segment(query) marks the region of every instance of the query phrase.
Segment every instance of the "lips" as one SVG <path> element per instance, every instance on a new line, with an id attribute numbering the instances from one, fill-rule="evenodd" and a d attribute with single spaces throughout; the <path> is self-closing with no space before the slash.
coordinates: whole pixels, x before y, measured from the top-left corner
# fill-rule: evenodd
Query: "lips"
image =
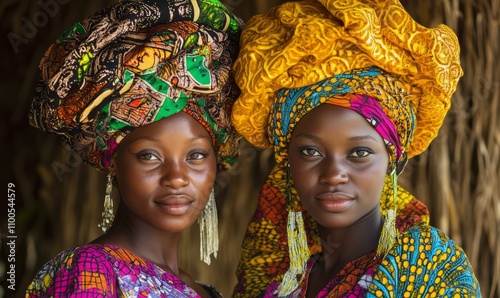
<path id="1" fill-rule="evenodd" d="M 354 202 L 354 197 L 346 193 L 340 192 L 327 192 L 329 193 L 324 193 L 316 197 L 318 204 L 325 210 L 329 212 L 342 212 L 349 208 Z"/>
<path id="2" fill-rule="evenodd" d="M 185 214 L 192 205 L 193 201 L 189 196 L 176 194 L 174 195 L 168 195 L 159 199 L 154 201 L 158 206 L 168 213 L 174 215 L 181 215 Z"/>

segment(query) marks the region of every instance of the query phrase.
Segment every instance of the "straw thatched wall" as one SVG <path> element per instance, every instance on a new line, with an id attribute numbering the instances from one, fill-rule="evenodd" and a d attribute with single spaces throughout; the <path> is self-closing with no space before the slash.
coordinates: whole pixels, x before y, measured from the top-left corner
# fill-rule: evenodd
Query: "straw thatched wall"
<path id="1" fill-rule="evenodd" d="M 500 297 L 500 128 L 500 64 L 497 59 L 500 52 L 500 0 L 448 0 L 435 2 L 423 9 L 417 3 L 413 3 L 419 16 L 426 16 L 424 24 L 432 26 L 437 23 L 446 23 L 457 32 L 462 49 L 461 58 L 464 75 L 453 98 L 452 107 L 438 138 L 434 141 L 429 151 L 413 163 L 413 170 L 408 177 L 414 193 L 425 201 L 430 208 L 432 224 L 442 229 L 463 247 L 472 263 L 485 297 Z"/>
<path id="2" fill-rule="evenodd" d="M 7 0 L 0 3 L 1 60 L 1 118 L 4 123 L 0 128 L 2 143 L 2 164 L 6 170 L 0 177 L 4 186 L 13 183 L 16 191 L 16 294 L 6 288 L 5 275 L 9 265 L 6 230 L 7 224 L 6 212 L 2 211 L 0 227 L 1 236 L 0 297 L 20 297 L 34 273 L 44 262 L 61 250 L 91 240 L 99 234 L 98 225 L 101 210 L 105 177 L 82 163 L 78 156 L 61 148 L 56 138 L 44 135 L 28 126 L 26 117 L 37 73 L 37 64 L 48 45 L 67 27 L 98 9 L 115 1 L 25 0 L 21 1 Z M 465 74 L 453 99 L 453 105 L 439 136 L 426 153 L 412 160 L 402 178 L 402 183 L 430 207 L 432 224 L 442 229 L 464 248 L 473 264 L 485 297 L 500 297 L 500 138 L 500 103 L 499 26 L 500 0 L 439 0 L 435 1 L 403 1 L 404 5 L 419 22 L 427 26 L 443 23 L 450 25 L 458 34 L 462 48 L 462 63 Z M 259 185 L 269 170 L 272 156 L 269 151 L 257 150 L 244 142 L 239 164 L 233 172 L 220 178 L 221 187 L 217 197 L 219 209 L 221 247 L 217 261 L 209 268 L 198 260 L 198 231 L 196 226 L 183 238 L 182 261 L 185 269 L 198 279 L 213 283 L 228 297 L 235 282 L 234 272 L 239 255 L 239 247 L 248 221 L 254 207 Z M 263 12 L 280 1 L 227 0 L 228 6 L 245 19 L 258 12 Z M 56 3 L 48 8 L 40 3 Z M 13 33 L 19 38 L 12 42 Z"/>

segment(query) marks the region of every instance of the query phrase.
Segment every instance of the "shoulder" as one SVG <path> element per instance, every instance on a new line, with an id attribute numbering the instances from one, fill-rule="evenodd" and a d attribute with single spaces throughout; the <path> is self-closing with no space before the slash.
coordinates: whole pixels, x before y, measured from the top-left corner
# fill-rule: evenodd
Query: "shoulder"
<path id="1" fill-rule="evenodd" d="M 448 249 L 459 248 L 455 244 L 445 233 L 438 229 L 428 225 L 418 225 L 410 228 L 404 232 L 399 235 L 398 243 L 395 249 L 404 250 L 405 248 L 411 252 L 415 251 L 413 248 L 423 249 L 427 251 L 434 251 L 442 249 Z"/>
<path id="2" fill-rule="evenodd" d="M 55 270 L 59 271 L 65 269 L 65 270 L 77 268 L 88 269 L 94 265 L 100 267 L 107 267 L 109 264 L 109 254 L 104 245 L 95 245 L 89 244 L 68 249 L 60 253 L 48 262 L 42 267 L 41 271 L 51 271 Z"/>
<path id="3" fill-rule="evenodd" d="M 455 263 L 463 261 L 468 263 L 468 260 L 462 248 L 456 245 L 454 241 L 449 238 L 444 232 L 434 227 L 426 225 L 417 225 L 400 234 L 400 236 L 394 250 L 397 256 L 403 257 L 406 256 L 412 256 L 419 259 L 425 257 L 430 258 L 429 261 L 436 262 L 446 261 Z"/>
<path id="4" fill-rule="evenodd" d="M 382 291 L 389 289 L 395 290 L 399 294 L 417 291 L 423 294 L 429 294 L 433 293 L 439 296 L 452 296 L 456 294 L 466 297 L 480 297 L 479 285 L 466 255 L 462 248 L 458 246 L 444 233 L 438 229 L 425 225 L 421 225 L 410 228 L 399 236 L 398 242 L 388 255 L 384 258 L 379 266 L 371 291 L 375 288 Z"/>
<path id="5" fill-rule="evenodd" d="M 89 272 L 96 271 L 103 272 L 112 271 L 113 261 L 114 257 L 109 250 L 114 248 L 106 245 L 100 245 L 89 244 L 81 246 L 75 247 L 62 252 L 47 263 L 51 267 L 57 267 L 68 270 L 78 270 L 76 271 L 84 270 Z"/>
<path id="6" fill-rule="evenodd" d="M 113 263 L 110 259 L 110 255 L 106 250 L 106 246 L 92 244 L 75 247 L 61 252 L 52 259 L 43 265 L 39 271 L 35 276 L 27 291 L 27 297 L 48 296 L 58 295 L 62 293 L 71 294 L 82 293 L 82 291 L 88 291 L 84 293 L 106 296 L 111 293 L 109 293 L 111 285 L 115 279 L 114 276 Z"/>
<path id="7" fill-rule="evenodd" d="M 222 298 L 222 294 L 218 292 L 214 286 L 210 285 L 197 281 L 196 281 L 208 294 L 209 292 L 210 297 L 217 298 Z"/>

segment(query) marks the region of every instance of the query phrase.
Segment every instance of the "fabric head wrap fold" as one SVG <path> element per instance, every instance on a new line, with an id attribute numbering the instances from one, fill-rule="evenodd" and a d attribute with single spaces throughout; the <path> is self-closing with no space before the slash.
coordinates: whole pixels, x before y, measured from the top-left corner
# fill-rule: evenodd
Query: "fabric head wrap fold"
<path id="1" fill-rule="evenodd" d="M 333 104 L 352 109 L 364 116 L 385 141 L 391 164 L 399 170 L 406 160 L 424 151 L 436 136 L 450 106 L 450 100 L 461 74 L 458 38 L 448 26 L 440 25 L 435 28 L 426 28 L 416 23 L 397 0 L 308 0 L 293 2 L 287 2 L 249 20 L 241 36 L 240 53 L 234 65 L 236 81 L 242 92 L 233 108 L 232 121 L 239 133 L 255 146 L 274 149 L 277 164 L 263 186 L 259 204 L 277 204 L 266 210 L 265 216 L 259 213 L 250 224 L 252 241 L 258 244 L 261 238 L 263 248 L 251 247 L 242 257 L 263 256 L 251 264 L 240 263 L 241 268 L 260 266 L 259 262 L 272 262 L 269 267 L 282 265 L 287 262 L 288 272 L 272 279 L 282 278 L 279 297 L 288 297 L 304 276 L 305 261 L 316 246 L 311 246 L 314 235 L 303 235 L 308 228 L 303 219 L 300 201 L 289 175 L 288 164 L 288 146 L 294 127 L 307 112 L 323 103 Z M 382 213 L 385 219 L 376 254 L 388 254 L 397 236 L 395 221 L 398 202 L 404 191 L 397 186 L 397 171 L 392 171 L 386 182 L 381 198 Z M 274 255 L 268 243 L 268 231 L 278 231 L 279 246 L 288 250 L 287 257 Z"/>
<path id="2" fill-rule="evenodd" d="M 70 28 L 48 49 L 40 64 L 41 76 L 30 112 L 30 124 L 43 130 L 62 136 L 65 144 L 79 153 L 84 161 L 102 171 L 106 171 L 110 164 L 110 160 L 119 143 L 133 128 L 143 126 L 182 111 L 191 115 L 209 131 L 218 155 L 219 168 L 224 169 L 235 161 L 237 153 L 236 141 L 237 135 L 230 123 L 232 104 L 240 93 L 231 75 L 231 66 L 237 54 L 239 38 L 242 22 L 233 15 L 217 0 L 181 1 L 124 1 L 111 6 L 91 16 Z"/>
<path id="3" fill-rule="evenodd" d="M 268 134 L 272 136 L 276 160 L 280 163 L 287 159 L 288 151 L 288 146 L 293 128 L 305 114 L 322 103 L 328 103 L 348 108 L 357 112 L 367 119 L 367 120 L 382 137 L 387 148 L 390 158 L 395 164 L 404 166 L 406 161 L 406 152 L 404 152 L 412 138 L 415 127 L 415 119 L 414 110 L 410 102 L 405 101 L 407 96 L 399 81 L 393 76 L 375 67 L 364 69 L 358 69 L 341 74 L 332 76 L 315 84 L 300 88 L 282 89 L 277 92 L 276 99 L 271 115 Z"/>
<path id="4" fill-rule="evenodd" d="M 245 138 L 258 147 L 268 148 L 274 145 L 277 161 L 283 160 L 282 151 L 287 142 L 276 143 L 272 121 L 279 109 L 273 108 L 282 93 L 305 92 L 305 85 L 312 95 L 320 81 L 331 79 L 334 89 L 319 103 L 325 102 L 329 96 L 340 97 L 344 94 L 368 95 L 381 103 L 384 111 L 393 121 L 397 116 L 391 106 L 402 105 L 406 112 L 411 107 L 415 116 L 414 125 L 404 121 L 394 121 L 399 137 L 406 136 L 401 142 L 402 150 L 410 158 L 424 151 L 436 135 L 450 106 L 450 100 L 462 73 L 459 61 L 459 45 L 455 33 L 445 25 L 440 25 L 435 28 L 426 28 L 416 23 L 397 0 L 345 1 L 320 0 L 310 1 L 288 2 L 272 9 L 265 15 L 256 16 L 248 21 L 241 37 L 241 50 L 234 66 L 236 81 L 242 92 L 233 109 L 233 122 L 236 128 Z M 300 117 L 289 122 L 288 138 Z M 307 103 L 309 110 L 318 105 Z M 392 102 L 384 108 L 384 101 Z M 369 72 L 372 75 L 358 75 Z M 279 128 L 283 130 L 284 122 Z M 307 100 L 313 100 L 309 95 Z"/>

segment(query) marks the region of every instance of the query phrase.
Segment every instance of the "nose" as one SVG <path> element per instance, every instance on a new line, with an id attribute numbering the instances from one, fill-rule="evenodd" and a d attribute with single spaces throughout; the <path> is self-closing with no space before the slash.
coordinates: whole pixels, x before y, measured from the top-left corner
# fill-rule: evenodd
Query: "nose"
<path id="1" fill-rule="evenodd" d="M 174 189 L 178 189 L 187 186 L 189 182 L 187 171 L 187 168 L 182 162 L 170 160 L 169 161 L 165 161 L 161 168 L 162 173 L 161 174 L 161 182 L 160 180 L 162 186 L 170 187 Z"/>
<path id="2" fill-rule="evenodd" d="M 343 164 L 341 160 L 337 160 L 334 158 L 328 158 L 323 161 L 322 169 L 320 177 L 320 182 L 326 184 L 333 185 L 344 184 L 348 182 L 349 180 L 348 172 L 345 164 Z"/>

